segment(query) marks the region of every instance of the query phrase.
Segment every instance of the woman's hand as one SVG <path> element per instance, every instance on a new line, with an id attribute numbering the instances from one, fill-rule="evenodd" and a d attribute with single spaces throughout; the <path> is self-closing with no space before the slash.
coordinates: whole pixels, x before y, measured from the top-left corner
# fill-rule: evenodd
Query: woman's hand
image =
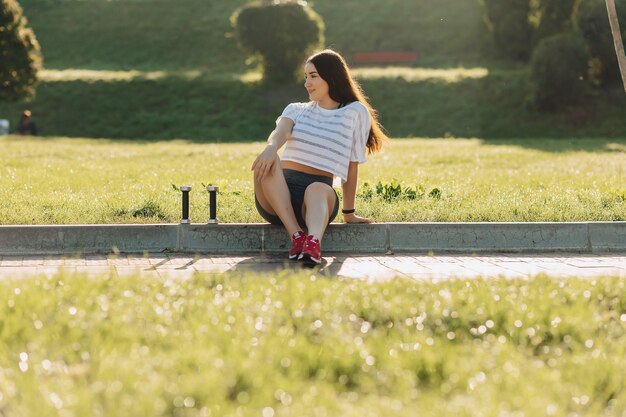
<path id="1" fill-rule="evenodd" d="M 343 218 L 345 223 L 373 223 L 373 221 L 367 218 L 359 216 L 353 213 L 348 213 L 350 214 L 343 214 Z"/>
<path id="2" fill-rule="evenodd" d="M 277 149 L 275 145 L 267 145 L 265 149 L 259 154 L 252 165 L 251 170 L 254 171 L 254 175 L 255 179 L 262 179 L 266 175 L 270 175 L 273 171 L 275 165 L 278 161 Z"/>

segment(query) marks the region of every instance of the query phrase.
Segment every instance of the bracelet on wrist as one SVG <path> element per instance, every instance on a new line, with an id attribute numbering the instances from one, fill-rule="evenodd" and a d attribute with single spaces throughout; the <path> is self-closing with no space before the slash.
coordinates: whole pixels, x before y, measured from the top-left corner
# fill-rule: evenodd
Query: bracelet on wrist
<path id="1" fill-rule="evenodd" d="M 356 209 L 351 209 L 345 210 L 347 209 L 342 209 L 342 214 L 351 214 L 355 213 Z"/>

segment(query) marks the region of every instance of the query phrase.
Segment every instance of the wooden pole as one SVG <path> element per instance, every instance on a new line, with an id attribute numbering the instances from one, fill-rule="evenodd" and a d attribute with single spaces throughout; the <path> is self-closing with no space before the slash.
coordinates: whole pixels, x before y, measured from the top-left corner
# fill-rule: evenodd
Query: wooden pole
<path id="1" fill-rule="evenodd" d="M 620 70 L 625 92 L 626 92 L 626 57 L 622 40 L 615 3 L 615 0 L 606 0 L 606 5 L 615 48 Z"/>

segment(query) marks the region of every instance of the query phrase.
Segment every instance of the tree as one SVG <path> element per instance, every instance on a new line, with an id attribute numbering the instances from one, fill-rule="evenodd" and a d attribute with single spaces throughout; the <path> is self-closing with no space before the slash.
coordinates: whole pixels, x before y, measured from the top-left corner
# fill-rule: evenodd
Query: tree
<path id="1" fill-rule="evenodd" d="M 500 56 L 515 60 L 526 61 L 530 56 L 534 48 L 544 39 L 560 33 L 569 32 L 572 28 L 572 19 L 575 13 L 578 0 L 481 0 L 485 8 L 487 25 L 493 36 L 495 46 Z"/>
<path id="2" fill-rule="evenodd" d="M 526 61 L 530 55 L 532 48 L 532 29 L 529 20 L 530 7 L 529 0 L 482 0 L 486 14 L 485 18 L 487 26 L 492 34 L 497 51 L 502 56 L 514 60 Z"/>
<path id="3" fill-rule="evenodd" d="M 620 71 L 625 91 L 626 91 L 626 58 L 618 19 L 617 12 L 614 0 L 606 0 L 606 3 L 608 15 L 616 53 Z"/>
<path id="4" fill-rule="evenodd" d="M 577 29 L 583 37 L 590 55 L 589 68 L 589 73 L 594 84 L 605 88 L 609 88 L 622 82 L 610 21 L 607 17 L 607 5 L 605 0 L 582 0 L 578 6 L 576 19 Z M 617 19 L 622 20 L 626 18 L 626 0 L 614 0 L 617 8 Z M 620 38 L 624 39 L 626 32 Z"/>
<path id="5" fill-rule="evenodd" d="M 0 0 L 0 100 L 15 100 L 32 97 L 34 94 L 37 81 L 37 73 L 42 67 L 42 56 L 39 44 L 32 29 L 27 27 L 27 20 L 23 14 L 23 10 L 16 0 Z"/>
<path id="6" fill-rule="evenodd" d="M 561 33 L 567 32 L 571 30 L 572 18 L 575 12 L 576 0 L 536 0 L 536 12 L 539 18 L 538 26 L 536 30 L 535 37 L 537 45 L 543 39 Z"/>
<path id="7" fill-rule="evenodd" d="M 265 0 L 247 4 L 235 11 L 231 18 L 232 25 L 235 29 L 239 42 L 243 49 L 259 58 L 262 64 L 265 82 L 273 83 L 292 82 L 301 78 L 302 66 L 307 56 L 316 49 L 322 47 L 324 25 L 321 17 L 310 8 L 305 2 L 289 0 L 279 0 L 269 1 Z"/>
<path id="8" fill-rule="evenodd" d="M 583 101 L 587 93 L 588 86 L 587 75 L 587 67 L 588 57 L 584 43 L 579 34 L 571 33 L 563 33 L 544 38 L 533 51 L 531 59 L 531 71 L 530 78 L 532 89 L 532 96 L 533 104 L 538 108 L 546 110 L 556 110 L 565 106 L 578 104 Z"/>

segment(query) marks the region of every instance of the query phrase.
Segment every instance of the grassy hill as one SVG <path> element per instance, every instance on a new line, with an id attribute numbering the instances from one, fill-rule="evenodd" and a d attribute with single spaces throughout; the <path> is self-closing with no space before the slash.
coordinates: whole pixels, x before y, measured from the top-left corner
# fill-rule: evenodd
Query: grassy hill
<path id="1" fill-rule="evenodd" d="M 126 70 L 165 70 L 198 69 L 212 72 L 244 70 L 246 56 L 239 50 L 233 37 L 229 16 L 247 0 L 178 0 L 174 2 L 170 0 L 20 0 L 39 38 L 46 57 L 46 67 L 52 69 L 82 68 Z M 325 21 L 327 43 L 349 56 L 355 51 L 386 50 L 417 50 L 421 57 L 421 64 L 426 66 L 471 64 L 476 65 L 481 57 L 483 45 L 487 38 L 482 21 L 482 8 L 477 0 L 384 0 L 315 0 L 312 4 Z"/>
<path id="2" fill-rule="evenodd" d="M 34 103 L 0 103 L 0 118 L 8 118 L 16 125 L 20 110 L 26 106 L 34 110 L 42 135 L 151 139 L 183 138 L 202 141 L 261 140 L 271 130 L 275 117 L 290 100 L 307 100 L 302 87 L 294 86 L 268 90 L 259 83 L 255 67 L 238 48 L 231 32 L 229 16 L 245 0 L 179 0 L 175 2 L 162 0 L 22 0 L 22 4 L 41 43 L 45 56 L 46 70 Z M 573 109 L 554 115 L 537 113 L 526 109 L 525 85 L 528 71 L 497 63 L 490 54 L 490 39 L 482 21 L 482 8 L 478 0 L 341 0 L 318 0 L 312 3 L 325 20 L 327 44 L 344 53 L 349 59 L 354 51 L 417 50 L 420 57 L 417 67 L 390 71 L 356 71 L 373 103 L 381 113 L 384 124 L 392 136 L 471 136 L 486 137 L 565 136 L 615 136 L 626 132 L 626 100 L 620 94 L 607 92 L 591 99 L 585 109 Z M 482 68 L 481 76 L 469 75 L 463 68 Z M 439 68 L 445 70 L 437 73 L 424 68 Z"/>

